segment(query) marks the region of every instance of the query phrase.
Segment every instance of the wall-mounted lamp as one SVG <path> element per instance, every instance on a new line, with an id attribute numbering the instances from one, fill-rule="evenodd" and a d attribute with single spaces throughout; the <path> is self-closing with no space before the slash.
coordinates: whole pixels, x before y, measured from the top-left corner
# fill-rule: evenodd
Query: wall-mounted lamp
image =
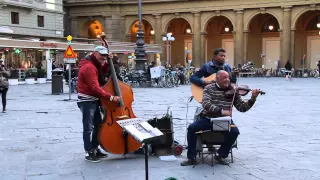
<path id="1" fill-rule="evenodd" d="M 191 29 L 188 28 L 186 31 L 189 35 L 191 33 Z"/>
<path id="2" fill-rule="evenodd" d="M 151 35 L 154 35 L 155 31 L 153 30 L 150 31 Z"/>
<path id="3" fill-rule="evenodd" d="M 227 27 L 226 26 L 224 30 L 226 31 L 224 32 L 229 32 L 230 29 Z"/>

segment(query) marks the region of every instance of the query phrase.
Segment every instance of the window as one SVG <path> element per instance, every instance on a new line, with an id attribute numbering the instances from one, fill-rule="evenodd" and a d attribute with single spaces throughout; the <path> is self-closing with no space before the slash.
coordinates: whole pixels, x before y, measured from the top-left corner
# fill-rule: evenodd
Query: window
<path id="1" fill-rule="evenodd" d="M 15 12 L 11 12 L 11 23 L 14 24 L 19 24 L 19 13 Z"/>
<path id="2" fill-rule="evenodd" d="M 37 19 L 38 23 L 38 27 L 44 27 L 44 16 L 39 16 L 38 14 Z"/>

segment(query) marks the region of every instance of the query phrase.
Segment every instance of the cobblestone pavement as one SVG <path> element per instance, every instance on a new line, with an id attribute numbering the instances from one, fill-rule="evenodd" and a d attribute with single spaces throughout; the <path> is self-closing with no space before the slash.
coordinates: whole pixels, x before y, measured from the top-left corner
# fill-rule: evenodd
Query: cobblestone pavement
<path id="1" fill-rule="evenodd" d="M 246 113 L 234 112 L 234 121 L 238 126 L 241 133 L 238 139 L 239 149 L 234 149 L 235 161 L 230 167 L 218 165 L 211 167 L 205 164 L 201 164 L 195 168 L 189 167 L 181 167 L 180 162 L 185 159 L 186 150 L 181 156 L 177 156 L 177 161 L 169 162 L 162 161 L 157 157 L 153 156 L 149 158 L 149 171 L 151 180 L 163 180 L 169 177 L 192 180 L 215 179 L 238 179 L 245 180 L 258 179 L 279 180 L 284 179 L 288 180 L 299 179 L 311 180 L 320 179 L 320 139 L 319 134 L 320 126 L 319 89 L 320 80 L 311 78 L 286 81 L 282 78 L 249 78 L 240 80 L 240 84 L 246 84 L 253 88 L 260 88 L 266 92 L 266 96 L 259 96 L 253 108 Z M 140 155 L 128 155 L 126 160 L 122 156 L 110 155 L 110 158 L 99 163 L 89 163 L 84 160 L 81 115 L 74 101 L 63 101 L 68 98 L 68 94 L 58 95 L 51 95 L 51 83 L 41 85 L 22 85 L 10 87 L 8 94 L 8 110 L 6 114 L 0 114 L 0 179 L 6 180 L 35 179 L 61 179 L 65 180 L 70 179 L 80 180 L 85 179 L 140 180 L 144 179 L 144 157 Z M 185 141 L 186 116 L 191 123 L 196 105 L 195 101 L 188 104 L 188 117 L 187 113 L 187 101 L 191 93 L 189 86 L 181 86 L 177 88 L 134 88 L 135 98 L 133 105 L 134 111 L 137 117 L 161 117 L 170 105 L 173 111 L 175 138 L 184 145 Z M 72 95 L 72 99 L 76 99 L 76 95 Z M 68 91 L 67 86 L 64 91 Z"/>

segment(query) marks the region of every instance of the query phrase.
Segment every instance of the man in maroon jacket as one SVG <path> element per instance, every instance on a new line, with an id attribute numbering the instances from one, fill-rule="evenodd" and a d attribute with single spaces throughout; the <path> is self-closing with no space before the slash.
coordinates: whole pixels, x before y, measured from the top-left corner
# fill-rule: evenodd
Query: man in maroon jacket
<path id="1" fill-rule="evenodd" d="M 82 113 L 83 131 L 83 135 L 84 147 L 86 154 L 85 159 L 92 162 L 99 162 L 101 158 L 107 157 L 107 154 L 102 153 L 98 148 L 99 144 L 97 137 L 99 129 L 99 127 L 102 122 L 101 114 L 100 113 L 99 98 L 103 98 L 113 102 L 118 103 L 121 98 L 117 96 L 113 96 L 109 93 L 105 91 L 101 88 L 101 82 L 99 85 L 99 72 L 101 73 L 103 70 L 108 69 L 105 61 L 107 57 L 112 58 L 112 54 L 108 54 L 108 49 L 102 46 L 98 46 L 91 55 L 86 57 L 79 62 L 78 82 L 78 100 L 77 104 Z"/>

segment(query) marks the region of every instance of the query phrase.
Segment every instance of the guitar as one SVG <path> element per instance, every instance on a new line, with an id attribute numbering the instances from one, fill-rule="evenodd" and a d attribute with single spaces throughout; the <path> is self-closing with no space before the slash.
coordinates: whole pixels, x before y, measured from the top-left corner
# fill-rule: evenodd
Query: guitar
<path id="1" fill-rule="evenodd" d="M 191 84 L 191 89 L 193 98 L 199 103 L 201 104 L 202 103 L 203 93 L 204 88 L 203 90 L 203 88 L 192 83 Z M 216 73 L 213 74 L 205 78 L 202 78 L 203 80 L 208 81 L 216 81 Z"/>

